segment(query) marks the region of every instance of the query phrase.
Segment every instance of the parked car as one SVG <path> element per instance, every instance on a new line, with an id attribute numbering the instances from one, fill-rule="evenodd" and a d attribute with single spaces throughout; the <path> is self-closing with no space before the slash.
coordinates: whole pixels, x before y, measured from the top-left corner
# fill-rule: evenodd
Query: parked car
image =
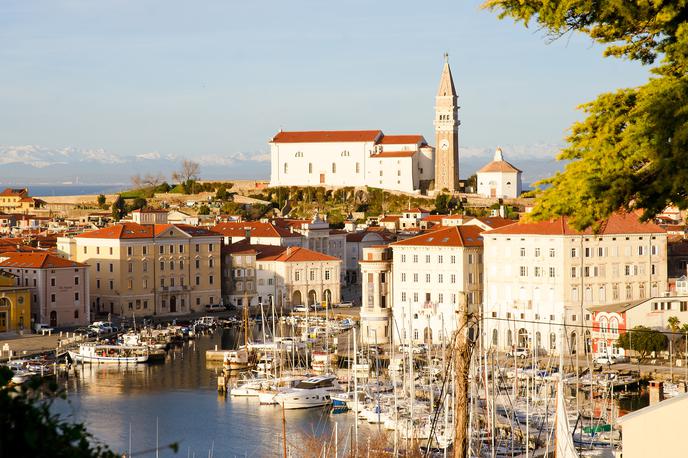
<path id="1" fill-rule="evenodd" d="M 34 329 L 37 334 L 42 333 L 50 333 L 55 331 L 54 328 L 53 328 L 46 324 L 36 323 L 34 325 Z"/>
<path id="2" fill-rule="evenodd" d="M 408 344 L 402 344 L 398 347 L 398 351 L 401 353 L 407 353 L 410 351 L 414 354 L 419 354 L 423 353 L 427 351 L 427 346 L 424 344 L 415 345 L 411 347 L 410 348 Z"/>
<path id="3" fill-rule="evenodd" d="M 605 365 L 610 365 L 614 364 L 619 361 L 612 355 L 601 354 L 599 355 L 598 355 L 593 358 L 593 362 L 596 364 Z"/>
<path id="4" fill-rule="evenodd" d="M 108 334 L 118 332 L 118 327 L 114 326 L 112 322 L 96 321 L 90 325 L 90 328 L 95 330 L 99 334 Z"/>
<path id="5" fill-rule="evenodd" d="M 207 305 L 206 306 L 206 311 L 209 312 L 218 312 L 225 311 L 226 309 L 224 305 L 220 304 L 209 304 Z"/>
<path id="6" fill-rule="evenodd" d="M 297 312 L 304 312 L 304 313 L 308 311 L 308 307 L 306 305 L 300 304 L 302 305 L 295 305 L 292 309 L 292 311 Z"/>
<path id="7" fill-rule="evenodd" d="M 526 359 L 529 355 L 529 351 L 527 348 L 523 347 L 517 347 L 510 350 L 512 351 L 507 352 L 507 356 L 510 357 L 516 357 L 522 359 Z"/>

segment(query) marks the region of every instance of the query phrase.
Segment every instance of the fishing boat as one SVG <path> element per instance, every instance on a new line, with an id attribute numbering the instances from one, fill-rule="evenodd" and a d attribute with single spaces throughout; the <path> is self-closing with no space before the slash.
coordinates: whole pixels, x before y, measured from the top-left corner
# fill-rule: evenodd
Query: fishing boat
<path id="1" fill-rule="evenodd" d="M 73 362 L 104 364 L 131 364 L 146 363 L 149 359 L 149 351 L 148 347 L 142 346 L 135 346 L 103 345 L 91 343 L 85 343 L 78 346 L 78 351 L 69 351 L 69 355 Z"/>
<path id="2" fill-rule="evenodd" d="M 333 391 L 339 391 L 339 385 L 334 375 L 320 375 L 322 376 L 311 377 L 301 381 L 291 389 L 278 393 L 275 397 L 276 402 L 281 405 L 286 409 L 300 409 L 305 408 L 320 407 L 331 404 L 331 395 Z"/>
<path id="3" fill-rule="evenodd" d="M 232 371 L 240 370 L 244 370 L 248 368 L 250 363 L 249 358 L 249 353 L 246 347 L 240 347 L 234 350 L 229 350 L 224 353 L 223 360 L 223 365 L 224 369 Z"/>

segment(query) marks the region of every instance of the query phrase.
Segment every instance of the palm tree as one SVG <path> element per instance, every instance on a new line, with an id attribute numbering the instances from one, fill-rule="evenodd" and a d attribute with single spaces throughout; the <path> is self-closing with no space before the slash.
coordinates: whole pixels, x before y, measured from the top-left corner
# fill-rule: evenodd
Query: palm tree
<path id="1" fill-rule="evenodd" d="M 680 321 L 678 317 L 674 316 L 670 316 L 667 320 L 667 324 L 672 333 L 671 337 L 670 339 L 674 347 L 677 339 L 676 333 L 677 334 L 680 328 Z"/>
<path id="2" fill-rule="evenodd" d="M 680 331 L 682 335 L 681 337 L 684 342 L 684 353 L 688 351 L 688 323 L 685 323 L 681 326 Z"/>

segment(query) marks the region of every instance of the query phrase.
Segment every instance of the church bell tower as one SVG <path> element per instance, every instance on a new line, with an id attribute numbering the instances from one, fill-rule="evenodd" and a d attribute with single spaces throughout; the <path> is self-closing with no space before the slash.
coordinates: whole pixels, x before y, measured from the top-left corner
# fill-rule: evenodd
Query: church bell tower
<path id="1" fill-rule="evenodd" d="M 457 95 L 448 61 L 448 54 L 444 54 L 444 63 L 438 92 L 436 97 L 434 126 L 436 135 L 435 156 L 435 183 L 434 188 L 436 192 L 440 192 L 445 188 L 451 192 L 459 190 L 459 162 L 458 129 L 459 124 L 458 115 Z"/>

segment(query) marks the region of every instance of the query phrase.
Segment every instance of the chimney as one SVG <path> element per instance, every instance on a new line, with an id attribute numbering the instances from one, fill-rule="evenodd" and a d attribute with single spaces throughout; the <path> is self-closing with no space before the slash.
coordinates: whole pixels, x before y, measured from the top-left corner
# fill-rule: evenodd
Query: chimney
<path id="1" fill-rule="evenodd" d="M 656 404 L 664 400 L 663 382 L 656 380 L 651 380 L 648 387 L 649 389 L 649 402 L 651 406 Z"/>
<path id="2" fill-rule="evenodd" d="M 245 238 L 250 241 L 251 233 L 251 228 L 249 227 L 245 227 Z"/>

